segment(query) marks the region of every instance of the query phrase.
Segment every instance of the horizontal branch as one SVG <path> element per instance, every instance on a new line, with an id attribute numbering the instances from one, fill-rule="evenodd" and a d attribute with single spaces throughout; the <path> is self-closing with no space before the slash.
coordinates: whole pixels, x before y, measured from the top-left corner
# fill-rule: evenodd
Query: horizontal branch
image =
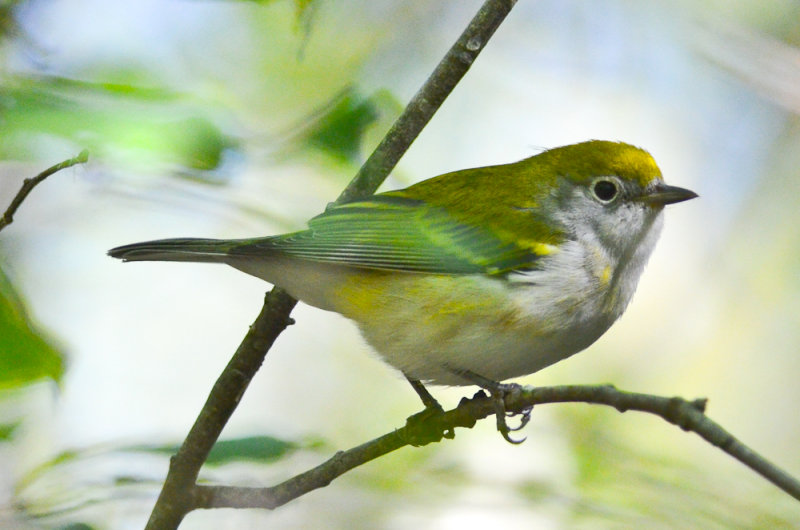
<path id="1" fill-rule="evenodd" d="M 31 191 L 40 183 L 54 173 L 81 163 L 85 163 L 88 159 L 88 150 L 83 150 L 77 156 L 55 165 L 43 171 L 33 178 L 28 178 L 24 179 L 22 186 L 0 219 L 0 231 L 13 222 L 13 216 Z"/>
<path id="2" fill-rule="evenodd" d="M 422 413 L 408 419 L 406 426 L 349 450 L 339 452 L 322 464 L 273 487 L 254 488 L 219 486 L 195 486 L 194 503 L 197 508 L 255 508 L 274 509 L 312 490 L 323 487 L 349 470 L 407 445 L 423 445 L 452 437 L 455 427 L 472 427 L 479 420 L 495 413 L 493 401 L 480 392 L 470 399 L 463 399 L 456 408 L 438 415 Z M 800 482 L 749 448 L 704 414 L 706 399 L 689 401 L 678 397 L 666 397 L 621 391 L 611 386 L 556 386 L 552 387 L 521 387 L 520 391 L 506 396 L 505 405 L 507 411 L 519 413 L 532 406 L 550 403 L 580 402 L 610 406 L 621 412 L 632 410 L 653 414 L 688 431 L 694 432 L 710 443 L 738 460 L 796 499 L 800 500 Z"/>

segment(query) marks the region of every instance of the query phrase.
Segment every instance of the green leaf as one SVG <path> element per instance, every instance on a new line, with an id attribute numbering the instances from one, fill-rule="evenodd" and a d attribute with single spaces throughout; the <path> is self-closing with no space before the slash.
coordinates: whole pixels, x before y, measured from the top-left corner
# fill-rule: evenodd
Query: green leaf
<path id="1" fill-rule="evenodd" d="M 206 464 L 217 465 L 223 464 L 233 461 L 241 461 L 270 462 L 285 456 L 298 447 L 294 443 L 267 436 L 257 436 L 228 440 L 223 440 L 216 443 L 206 460 Z"/>
<path id="2" fill-rule="evenodd" d="M 15 430 L 19 426 L 19 422 L 15 423 L 9 424 L 0 424 L 0 441 L 7 441 L 11 439 Z"/>
<path id="3" fill-rule="evenodd" d="M 290 453 L 299 448 L 298 443 L 282 440 L 268 436 L 255 436 L 235 439 L 218 441 L 214 446 L 206 460 L 206 464 L 213 465 L 220 465 L 237 461 L 249 461 L 266 463 L 274 461 Z M 167 445 L 153 446 L 141 445 L 130 448 L 136 451 L 162 453 L 171 455 L 177 453 L 179 446 L 175 445 Z"/>
<path id="4" fill-rule="evenodd" d="M 295 5 L 296 15 L 299 18 L 307 14 L 309 10 L 314 2 L 314 0 L 294 0 Z"/>
<path id="5" fill-rule="evenodd" d="M 342 161 L 357 162 L 361 153 L 361 141 L 366 129 L 381 116 L 380 102 L 375 98 L 364 98 L 356 93 L 353 89 L 348 89 L 335 100 L 315 121 L 304 135 L 304 142 L 310 147 L 318 149 Z"/>
<path id="6" fill-rule="evenodd" d="M 89 149 L 101 157 L 117 156 L 127 163 L 165 162 L 196 171 L 209 171 L 218 168 L 225 151 L 236 147 L 236 140 L 225 134 L 199 105 L 191 102 L 188 96 L 158 88 L 151 88 L 131 83 L 87 82 L 54 77 L 30 78 L 19 76 L 3 78 L 0 88 L 0 156 L 6 158 L 25 157 L 32 138 L 38 135 L 64 138 Z"/>
<path id="7" fill-rule="evenodd" d="M 64 372 L 64 356 L 44 338 L 29 319 L 22 302 L 14 290 L 10 282 L 0 268 L 0 388 L 16 388 L 46 378 L 59 382 Z"/>
<path id="8" fill-rule="evenodd" d="M 93 530 L 97 527 L 91 525 L 87 523 L 79 522 L 71 522 L 73 523 L 68 523 L 58 527 L 57 526 L 57 530 Z"/>
<path id="9" fill-rule="evenodd" d="M 295 8 L 295 16 L 299 22 L 304 16 L 308 16 L 309 10 L 317 4 L 316 0 L 293 0 Z M 257 4 L 267 5 L 272 3 L 276 0 L 239 0 L 241 1 L 245 1 Z"/>

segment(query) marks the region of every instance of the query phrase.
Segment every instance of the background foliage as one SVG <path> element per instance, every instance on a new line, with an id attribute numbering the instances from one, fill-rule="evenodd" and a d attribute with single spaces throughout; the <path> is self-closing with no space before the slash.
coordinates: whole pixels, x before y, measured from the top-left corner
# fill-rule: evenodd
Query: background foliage
<path id="1" fill-rule="evenodd" d="M 0 206 L 8 203 L 23 179 L 88 147 L 91 163 L 57 174 L 36 189 L 0 238 L 0 526 L 31 528 L 84 524 L 99 528 L 142 527 L 165 472 L 169 449 L 183 438 L 211 384 L 258 310 L 266 284 L 222 267 L 164 264 L 119 265 L 104 254 L 120 243 L 171 236 L 243 237 L 297 229 L 336 195 L 476 9 L 479 1 L 146 1 L 127 4 L 94 0 L 4 2 L 0 11 Z M 520 159 L 544 148 L 594 138 L 626 140 L 651 150 L 671 183 L 695 189 L 702 198 L 669 211 L 666 230 L 628 314 L 589 351 L 524 380 L 533 384 L 612 382 L 633 391 L 710 397 L 709 416 L 797 476 L 800 423 L 796 419 L 800 300 L 798 99 L 800 8 L 793 2 L 592 2 L 551 0 L 519 3 L 471 71 L 401 163 L 385 188 L 397 187 L 453 169 Z M 193 512 L 184 528 L 234 528 L 262 523 L 278 527 L 464 528 L 483 523 L 543 527 L 789 527 L 800 518 L 797 503 L 717 451 L 658 420 L 579 405 L 537 408 L 522 447 L 508 447 L 487 422 L 445 444 L 389 455 L 275 512 Z M 419 406 L 404 381 L 374 358 L 345 319 L 303 306 L 294 311 L 298 324 L 282 336 L 231 422 L 204 479 L 232 484 L 262 486 L 303 470 L 339 448 L 350 447 L 402 424 Z M 435 394 L 452 405 L 465 390 L 440 388 Z"/>

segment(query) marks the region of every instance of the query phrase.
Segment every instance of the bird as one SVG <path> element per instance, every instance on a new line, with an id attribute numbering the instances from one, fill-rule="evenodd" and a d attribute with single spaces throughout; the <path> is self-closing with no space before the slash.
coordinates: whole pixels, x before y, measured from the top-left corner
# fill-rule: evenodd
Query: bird
<path id="1" fill-rule="evenodd" d="M 291 296 L 312 306 L 343 315 L 356 323 L 367 342 L 386 362 L 404 374 L 429 407 L 436 405 L 424 385 L 479 385 L 502 394 L 500 382 L 531 374 L 589 347 L 625 312 L 662 229 L 664 206 L 698 197 L 692 190 L 666 184 L 652 156 L 645 150 L 624 142 L 593 140 L 546 150 L 517 162 L 454 171 L 425 180 L 408 187 L 333 205 L 309 221 L 307 229 L 286 234 L 240 239 L 173 238 L 130 244 L 111 249 L 108 255 L 127 261 L 162 261 L 223 263 L 285 289 Z"/>

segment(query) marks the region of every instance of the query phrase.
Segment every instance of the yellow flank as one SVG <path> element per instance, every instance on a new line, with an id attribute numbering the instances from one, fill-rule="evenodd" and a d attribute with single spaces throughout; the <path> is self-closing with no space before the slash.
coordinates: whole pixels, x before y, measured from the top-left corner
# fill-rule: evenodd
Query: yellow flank
<path id="1" fill-rule="evenodd" d="M 529 249 L 537 256 L 544 256 L 552 254 L 558 252 L 559 248 L 555 245 L 540 242 L 527 240 L 528 241 L 518 241 L 519 246 Z"/>
<path id="2" fill-rule="evenodd" d="M 433 329 L 458 331 L 466 322 L 483 321 L 499 330 L 519 326 L 521 317 L 518 307 L 510 302 L 504 283 L 484 278 L 442 275 L 402 274 L 379 271 L 362 270 L 348 278 L 335 289 L 336 311 L 358 322 L 370 322 L 374 324 L 377 320 L 386 319 L 394 321 L 415 320 L 422 330 L 429 326 Z"/>
<path id="3" fill-rule="evenodd" d="M 336 310 L 349 318 L 359 321 L 374 317 L 382 313 L 385 304 L 386 284 L 390 282 L 391 277 L 386 271 L 362 270 L 353 273 L 339 286 L 335 289 L 336 293 L 334 300 Z"/>
<path id="4" fill-rule="evenodd" d="M 611 276 L 611 268 L 608 264 L 603 270 L 600 276 L 600 281 L 603 286 L 607 286 L 610 280 Z"/>

